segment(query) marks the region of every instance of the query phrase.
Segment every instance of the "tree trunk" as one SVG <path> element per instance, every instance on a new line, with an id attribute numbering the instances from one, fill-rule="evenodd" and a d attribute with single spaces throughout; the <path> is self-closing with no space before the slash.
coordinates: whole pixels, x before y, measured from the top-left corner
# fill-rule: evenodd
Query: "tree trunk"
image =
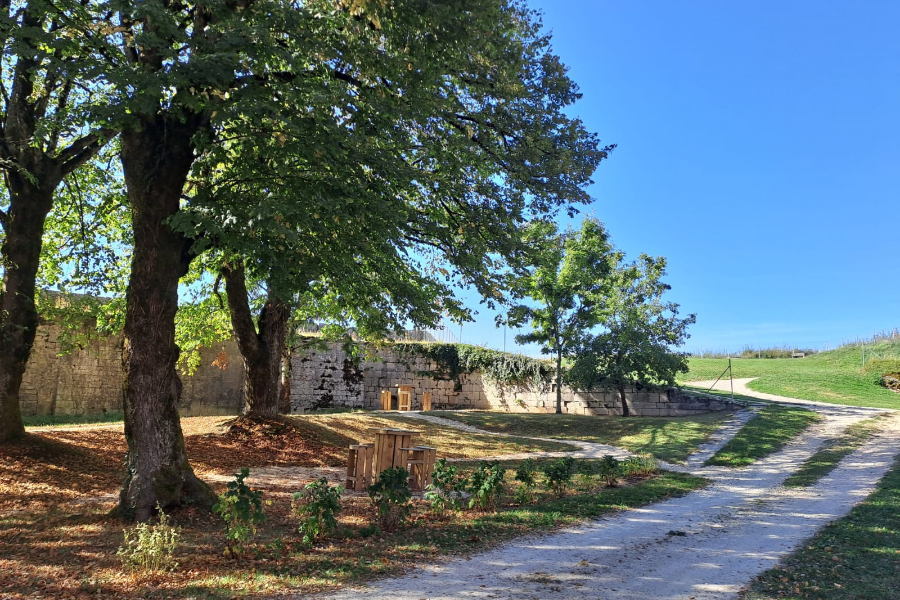
<path id="1" fill-rule="evenodd" d="M 282 355 L 281 374 L 281 381 L 279 391 L 279 412 L 283 414 L 291 414 L 291 397 L 292 375 L 291 349 L 287 343 L 285 343 Z"/>
<path id="2" fill-rule="evenodd" d="M 556 414 L 561 414 L 562 412 L 561 374 L 562 370 L 561 364 L 562 356 L 561 352 L 557 352 L 556 369 Z"/>
<path id="3" fill-rule="evenodd" d="M 188 461 L 177 407 L 182 385 L 175 369 L 179 351 L 175 342 L 175 316 L 177 311 L 179 279 L 186 273 L 190 262 L 190 240 L 171 229 L 167 220 L 179 210 L 182 191 L 193 160 L 192 138 L 202 123 L 196 116 L 183 123 L 166 115 L 143 119 L 142 129 L 125 132 L 122 138 L 122 160 L 132 215 L 134 250 L 127 294 L 124 355 L 125 377 L 125 434 L 128 447 L 126 459 L 126 479 L 120 495 L 119 510 L 122 517 L 148 520 L 158 505 L 164 509 L 187 502 L 210 506 L 216 497 L 210 488 L 196 477 Z"/>
<path id="4" fill-rule="evenodd" d="M 23 437 L 25 432 L 21 416 L 20 401 L 20 389 L 27 362 L 33 345 L 38 324 L 38 315 L 35 305 L 36 279 L 41 251 L 45 220 L 52 206 L 54 191 L 60 180 L 58 176 L 49 175 L 38 180 L 43 187 L 37 187 L 12 174 L 7 174 L 10 205 L 4 226 L 5 238 L 0 251 L 4 265 L 2 287 L 0 291 L 0 443 L 14 441 Z"/>
<path id="5" fill-rule="evenodd" d="M 626 417 L 630 415 L 629 409 L 627 404 L 625 388 L 624 384 L 619 384 L 617 388 L 619 392 L 622 406 L 622 416 Z"/>
<path id="6" fill-rule="evenodd" d="M 279 415 L 279 383 L 286 336 L 286 328 L 290 312 L 289 306 L 271 291 L 255 325 L 249 303 L 244 270 L 240 264 L 224 264 L 222 270 L 225 280 L 230 316 L 244 364 L 244 415 L 251 416 L 273 418 Z"/>

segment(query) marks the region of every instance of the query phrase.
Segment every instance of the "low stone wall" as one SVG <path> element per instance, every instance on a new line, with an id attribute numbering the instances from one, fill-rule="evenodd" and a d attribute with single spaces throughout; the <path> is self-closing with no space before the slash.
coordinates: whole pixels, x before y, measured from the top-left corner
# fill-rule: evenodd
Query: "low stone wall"
<path id="1" fill-rule="evenodd" d="M 485 380 L 477 373 L 460 375 L 458 380 L 434 378 L 433 373 L 442 372 L 439 364 L 422 356 L 399 354 L 389 349 L 378 350 L 378 360 L 367 361 L 356 367 L 338 345 L 329 343 L 327 350 L 308 349 L 294 354 L 292 368 L 291 411 L 298 413 L 324 408 L 350 407 L 363 408 L 380 408 L 380 392 L 384 389 L 391 389 L 395 408 L 397 385 L 409 385 L 414 388 L 413 409 L 420 409 L 422 393 L 431 392 L 433 409 L 492 409 L 510 412 L 555 412 L 556 392 L 554 384 L 542 384 L 538 386 L 517 386 L 501 385 Z M 682 416 L 734 408 L 732 404 L 714 398 L 694 396 L 677 390 L 661 391 L 627 388 L 625 397 L 631 414 L 645 416 Z M 562 411 L 571 414 L 602 415 L 622 415 L 621 401 L 617 392 L 606 391 L 576 392 L 564 386 L 562 393 Z"/>
<path id="2" fill-rule="evenodd" d="M 122 411 L 124 374 L 122 362 L 122 336 L 95 337 L 84 349 L 61 355 L 60 327 L 51 323 L 44 323 L 39 326 L 20 390 L 20 407 L 24 415 L 87 415 Z M 201 366 L 193 376 L 182 376 L 183 391 L 179 411 L 182 416 L 217 415 L 237 414 L 241 407 L 241 395 L 243 371 L 240 355 L 235 342 L 228 342 L 223 346 L 230 359 L 223 368 L 211 365 L 218 352 L 211 349 L 201 351 Z"/>

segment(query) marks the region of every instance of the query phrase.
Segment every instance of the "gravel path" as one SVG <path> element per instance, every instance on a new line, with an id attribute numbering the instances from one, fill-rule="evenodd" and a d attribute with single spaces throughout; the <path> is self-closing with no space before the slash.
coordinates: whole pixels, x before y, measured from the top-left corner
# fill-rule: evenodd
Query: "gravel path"
<path id="1" fill-rule="evenodd" d="M 839 434 L 849 425 L 881 411 L 812 403 L 808 406 L 826 417 L 780 451 L 746 468 L 702 467 L 702 462 L 726 442 L 754 413 L 749 410 L 737 412 L 685 466 L 675 468 L 711 478 L 711 486 L 684 497 L 628 511 L 548 536 L 521 539 L 469 559 L 453 559 L 443 564 L 423 567 L 399 578 L 377 582 L 372 587 L 348 589 L 321 597 L 335 600 L 356 599 L 362 592 L 367 598 L 398 600 L 597 598 L 605 599 L 722 600 L 735 598 L 738 591 L 762 571 L 771 567 L 826 523 L 845 514 L 872 491 L 898 454 L 896 441 L 900 426 L 900 415 L 890 417 L 886 429 L 842 462 L 837 469 L 813 487 L 788 491 L 780 483 L 827 440 Z M 441 420 L 442 424 L 458 426 L 454 421 Z M 582 446 L 582 452 L 602 451 Z"/>

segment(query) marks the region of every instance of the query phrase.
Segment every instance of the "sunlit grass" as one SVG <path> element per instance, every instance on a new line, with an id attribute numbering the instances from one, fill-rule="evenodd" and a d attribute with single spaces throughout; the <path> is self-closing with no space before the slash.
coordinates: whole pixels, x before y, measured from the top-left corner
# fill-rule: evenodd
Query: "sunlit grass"
<path id="1" fill-rule="evenodd" d="M 764 408 L 752 419 L 742 427 L 734 437 L 704 464 L 711 465 L 741 467 L 746 466 L 781 449 L 784 445 L 812 424 L 822 420 L 821 416 L 814 412 L 806 409 L 778 406 L 769 406 Z"/>

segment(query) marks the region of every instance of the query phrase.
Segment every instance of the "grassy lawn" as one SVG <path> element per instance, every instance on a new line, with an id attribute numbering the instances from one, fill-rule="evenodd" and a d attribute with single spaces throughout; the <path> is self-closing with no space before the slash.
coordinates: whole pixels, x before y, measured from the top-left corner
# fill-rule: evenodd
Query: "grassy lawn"
<path id="1" fill-rule="evenodd" d="M 812 485 L 822 478 L 828 475 L 838 464 L 841 460 L 861 446 L 873 435 L 879 431 L 882 417 L 878 417 L 856 423 L 847 428 L 841 436 L 828 442 L 824 448 L 820 450 L 804 462 L 799 469 L 784 482 L 785 487 L 803 487 Z"/>
<path id="2" fill-rule="evenodd" d="M 897 600 L 900 587 L 900 490 L 900 458 L 881 482 L 876 491 L 844 517 L 828 525 L 802 547 L 787 558 L 778 566 L 763 573 L 753 584 L 750 591 L 743 597 L 747 600 L 807 600 L 842 600 L 856 598 L 870 600 Z"/>
<path id="3" fill-rule="evenodd" d="M 498 455 L 528 452 L 553 451 L 572 451 L 578 448 L 567 444 L 526 439 L 518 437 L 504 437 L 467 433 L 451 427 L 434 424 L 423 420 L 399 416 L 381 414 L 377 416 L 365 413 L 345 413 L 341 414 L 309 415 L 296 415 L 289 417 L 329 431 L 334 434 L 353 440 L 347 443 L 374 442 L 375 430 L 383 428 L 395 428 L 419 431 L 423 434 L 414 440 L 415 444 L 432 446 L 438 448 L 438 456 L 450 458 L 476 458 Z"/>
<path id="4" fill-rule="evenodd" d="M 900 394 L 880 386 L 880 376 L 885 373 L 900 371 L 900 342 L 884 342 L 866 347 L 867 365 L 862 367 L 862 349 L 858 347 L 846 347 L 805 357 L 801 359 L 731 359 L 735 378 L 759 377 L 748 386 L 756 391 L 810 400 L 837 404 L 900 409 Z M 712 380 L 719 376 L 727 365 L 727 359 L 710 359 L 690 358 L 689 362 L 690 372 L 682 375 L 681 382 Z"/>
<path id="5" fill-rule="evenodd" d="M 761 409 L 757 416 L 744 425 L 737 434 L 704 464 L 734 467 L 746 466 L 781 449 L 784 445 L 808 427 L 822 419 L 817 413 L 806 409 L 778 406 L 774 405 Z"/>
<path id="6" fill-rule="evenodd" d="M 49 505 L 40 510 L 5 512 L 0 517 L 0 540 L 5 550 L 0 556 L 0 589 L 13 597 L 162 599 L 173 598 L 219 599 L 289 592 L 306 594 L 368 581 L 377 576 L 395 574 L 413 566 L 434 562 L 449 555 L 466 555 L 479 552 L 516 537 L 543 532 L 618 510 L 636 507 L 689 493 L 706 485 L 705 479 L 665 471 L 653 477 L 624 481 L 619 487 L 605 488 L 596 476 L 581 481 L 561 499 L 539 488 L 531 504 L 515 505 L 511 492 L 498 512 L 467 511 L 435 515 L 424 500 L 415 502 L 409 524 L 397 531 L 364 537 L 363 529 L 373 519 L 373 509 L 366 495 L 344 494 L 340 517 L 341 533 L 308 549 L 301 548 L 296 519 L 290 513 L 291 494 L 302 485 L 268 487 L 265 491 L 267 521 L 260 527 L 258 537 L 238 561 L 225 557 L 219 519 L 190 507 L 175 512 L 171 518 L 182 528 L 182 541 L 177 554 L 179 566 L 174 572 L 145 575 L 124 574 L 114 553 L 122 539 L 123 523 L 108 516 L 109 503 L 85 502 L 69 506 Z M 518 485 L 508 471 L 505 481 L 509 493 Z M 462 470 L 474 468 L 476 462 L 458 463 Z M 554 459 L 537 459 L 538 468 Z M 518 463 L 508 462 L 503 465 L 512 470 Z"/>
<path id="7" fill-rule="evenodd" d="M 730 414 L 721 412 L 687 417 L 666 418 L 646 417 L 615 418 L 574 415 L 539 414 L 525 414 L 494 412 L 470 412 L 436 411 L 429 414 L 458 421 L 490 431 L 516 435 L 578 440 L 614 445 L 637 453 L 649 453 L 660 459 L 671 462 L 682 462 L 704 442 Z"/>

